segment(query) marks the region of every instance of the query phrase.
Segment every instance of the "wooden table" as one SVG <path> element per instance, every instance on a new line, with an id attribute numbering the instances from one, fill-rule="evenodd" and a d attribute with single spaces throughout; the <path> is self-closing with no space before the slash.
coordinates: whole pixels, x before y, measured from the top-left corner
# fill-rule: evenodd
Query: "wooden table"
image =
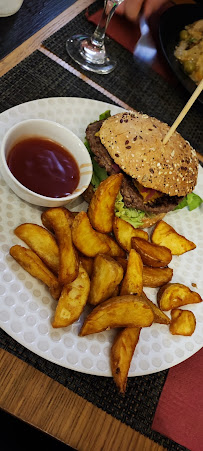
<path id="1" fill-rule="evenodd" d="M 11 354 L 1 349 L 0 354 L 0 408 L 35 427 L 81 451 L 114 450 L 129 450 L 162 451 L 164 448 L 117 420 L 34 368 Z M 41 42 L 51 35 L 74 17 L 92 2 L 92 0 L 79 0 L 3 59 L 0 64 L 0 75 L 2 76 L 36 49 L 46 52 Z M 50 58 L 56 58 L 51 53 L 45 52 Z M 177 1 L 177 3 L 187 3 L 182 0 Z"/>

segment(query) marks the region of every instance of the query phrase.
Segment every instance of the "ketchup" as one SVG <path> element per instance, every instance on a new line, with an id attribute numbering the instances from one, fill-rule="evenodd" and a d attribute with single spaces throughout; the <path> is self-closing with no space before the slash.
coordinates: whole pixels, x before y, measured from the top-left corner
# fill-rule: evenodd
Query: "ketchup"
<path id="1" fill-rule="evenodd" d="M 20 141 L 13 146 L 8 155 L 7 160 L 8 167 L 16 179 L 23 185 L 34 192 L 47 197 L 58 198 L 66 196 L 72 193 L 78 185 L 80 177 L 79 167 L 73 156 L 61 145 L 49 139 L 38 137 L 30 137 Z"/>

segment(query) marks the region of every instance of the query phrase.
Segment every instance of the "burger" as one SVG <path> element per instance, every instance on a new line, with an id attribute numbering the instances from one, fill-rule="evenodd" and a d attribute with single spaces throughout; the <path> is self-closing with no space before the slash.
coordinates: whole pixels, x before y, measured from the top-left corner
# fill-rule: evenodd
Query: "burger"
<path id="1" fill-rule="evenodd" d="M 198 168 L 198 161 L 195 150 L 178 132 L 175 132 L 164 146 L 163 140 L 169 129 L 168 125 L 153 117 L 134 111 L 129 110 L 89 124 L 86 130 L 86 144 L 91 154 L 93 165 L 93 175 L 91 184 L 84 194 L 84 198 L 89 202 L 100 182 L 110 175 L 122 172 L 123 180 L 118 198 L 115 207 L 115 214 L 126 220 L 136 227 L 149 227 L 164 217 L 166 213 L 185 203 L 185 199 L 193 190 L 197 182 Z"/>

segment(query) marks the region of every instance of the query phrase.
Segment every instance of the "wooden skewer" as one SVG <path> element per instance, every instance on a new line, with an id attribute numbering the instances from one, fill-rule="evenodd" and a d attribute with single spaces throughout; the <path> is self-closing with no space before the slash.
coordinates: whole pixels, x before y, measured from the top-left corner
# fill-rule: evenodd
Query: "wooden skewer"
<path id="1" fill-rule="evenodd" d="M 203 89 L 203 78 L 186 104 L 171 127 L 166 135 L 163 140 L 163 144 L 166 144 L 176 129 L 187 113 L 199 95 Z"/>

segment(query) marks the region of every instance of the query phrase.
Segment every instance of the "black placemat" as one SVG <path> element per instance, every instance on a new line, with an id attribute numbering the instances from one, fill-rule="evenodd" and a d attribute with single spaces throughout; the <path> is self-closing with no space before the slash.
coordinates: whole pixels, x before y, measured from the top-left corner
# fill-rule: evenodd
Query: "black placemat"
<path id="1" fill-rule="evenodd" d="M 111 73 L 107 75 L 101 75 L 79 69 L 83 73 L 126 103 L 131 107 L 155 117 L 171 125 L 174 121 L 186 103 L 189 98 L 188 92 L 179 84 L 175 87 L 168 84 L 160 75 L 156 73 L 147 65 L 134 58 L 130 52 L 111 39 L 107 39 L 106 45 L 110 54 L 114 56 L 118 63 L 116 69 Z M 95 27 L 88 22 L 84 11 L 43 43 L 49 50 L 62 59 L 78 69 L 80 68 L 67 54 L 65 45 L 68 37 L 76 33 L 92 33 Z M 189 141 L 197 151 L 203 154 L 203 107 L 197 100 L 178 128 L 183 137 Z M 103 2 L 99 0 L 89 7 L 89 13 L 93 12 L 101 7 Z"/>
<path id="2" fill-rule="evenodd" d="M 147 376 L 129 378 L 127 389 L 125 396 L 119 395 L 112 378 L 88 375 L 63 368 L 36 355 L 18 343 L 2 330 L 0 330 L 0 346 L 60 383 L 119 420 L 170 450 L 181 451 L 186 449 L 156 432 L 151 430 L 151 425 L 156 408 L 168 371 L 164 371 Z M 90 98 L 110 102 L 106 97 L 70 73 L 41 53 L 37 51 L 26 59 L 7 74 L 2 77 L 0 87 L 0 112 L 21 103 L 39 98 L 57 96 L 74 96 Z"/>
<path id="3" fill-rule="evenodd" d="M 28 101 L 46 97 L 78 97 L 91 98 L 109 103 L 113 103 L 111 100 L 69 72 L 65 70 L 59 65 L 38 51 L 36 51 L 29 57 L 12 69 L 1 78 L 0 87 L 0 113 L 14 106 Z"/>
<path id="4" fill-rule="evenodd" d="M 0 60 L 7 55 L 21 44 L 57 16 L 74 3 L 76 0 L 27 0 L 24 1 L 19 11 L 13 15 L 8 17 L 0 17 Z"/>

